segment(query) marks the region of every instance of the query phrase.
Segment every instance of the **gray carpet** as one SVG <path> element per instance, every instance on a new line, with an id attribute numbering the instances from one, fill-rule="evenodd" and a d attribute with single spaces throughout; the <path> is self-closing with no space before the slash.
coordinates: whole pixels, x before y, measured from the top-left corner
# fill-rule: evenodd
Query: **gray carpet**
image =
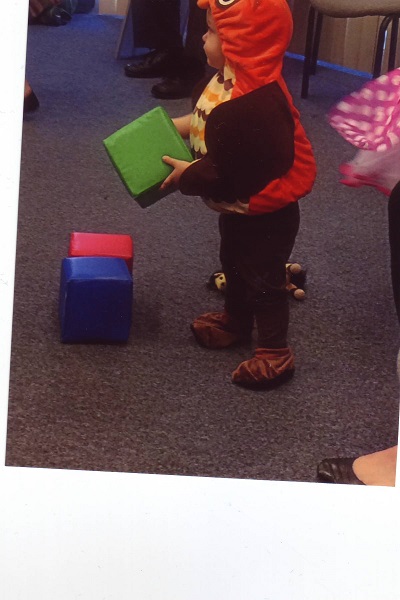
<path id="1" fill-rule="evenodd" d="M 307 299 L 302 303 L 292 301 L 290 341 L 297 355 L 297 371 L 293 381 L 271 392 L 254 392 L 235 387 L 230 380 L 231 371 L 243 360 L 250 357 L 250 346 L 212 353 L 195 345 L 188 324 L 201 312 L 220 309 L 223 297 L 206 289 L 205 282 L 218 263 L 217 215 L 198 200 L 174 193 L 148 209 L 141 209 L 124 189 L 102 146 L 103 138 L 160 102 L 149 95 L 153 80 L 130 80 L 123 75 L 123 64 L 113 58 L 122 20 L 94 15 L 76 15 L 68 26 L 60 28 L 31 26 L 28 33 L 27 75 L 42 104 L 38 112 L 24 119 L 6 465 L 315 482 L 316 465 L 323 457 L 371 452 L 397 443 L 398 389 L 394 364 L 399 343 L 390 280 L 386 198 L 372 189 L 352 190 L 338 183 L 338 165 L 354 151 L 326 124 L 325 113 L 341 96 L 361 86 L 363 79 L 323 68 L 311 82 L 309 100 L 300 101 L 301 62 L 287 58 L 284 72 L 315 150 L 319 173 L 313 193 L 301 202 L 302 223 L 293 257 L 308 269 Z M 61 345 L 57 309 L 61 260 L 67 253 L 71 231 L 85 231 L 132 234 L 135 244 L 133 329 L 128 345 Z M 162 102 L 172 117 L 189 110 L 189 100 Z"/>

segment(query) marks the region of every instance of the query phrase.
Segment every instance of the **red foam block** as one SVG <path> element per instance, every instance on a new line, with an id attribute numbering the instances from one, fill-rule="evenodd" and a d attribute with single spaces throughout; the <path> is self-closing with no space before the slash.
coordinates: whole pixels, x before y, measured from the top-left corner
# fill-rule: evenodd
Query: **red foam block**
<path id="1" fill-rule="evenodd" d="M 70 241 L 68 257 L 102 257 L 121 258 L 125 260 L 129 270 L 132 271 L 134 251 L 132 238 L 129 235 L 123 234 L 87 233 L 82 232 L 73 232 L 70 236 Z"/>

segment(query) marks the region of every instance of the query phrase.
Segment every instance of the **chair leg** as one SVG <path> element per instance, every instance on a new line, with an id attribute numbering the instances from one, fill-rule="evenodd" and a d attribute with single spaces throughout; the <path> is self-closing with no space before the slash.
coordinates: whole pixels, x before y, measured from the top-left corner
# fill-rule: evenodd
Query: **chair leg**
<path id="1" fill-rule="evenodd" d="M 317 17 L 315 31 L 312 51 L 311 64 L 311 75 L 315 75 L 316 71 L 318 55 L 319 48 L 321 36 L 323 17 L 323 13 L 317 13 Z"/>
<path id="2" fill-rule="evenodd" d="M 398 16 L 393 16 L 392 21 L 390 44 L 389 58 L 388 65 L 388 70 L 391 71 L 395 68 L 396 59 L 397 43 L 398 38 L 399 20 Z"/>
<path id="3" fill-rule="evenodd" d="M 310 6 L 308 17 L 308 24 L 306 38 L 305 51 L 303 67 L 302 85 L 301 92 L 301 98 L 307 98 L 308 96 L 309 78 L 311 73 L 312 63 L 312 54 L 314 37 L 315 21 L 316 12 L 314 8 Z"/>
<path id="4" fill-rule="evenodd" d="M 379 31 L 375 56 L 373 68 L 373 78 L 379 77 L 382 68 L 383 54 L 385 42 L 386 34 L 389 25 L 394 16 L 390 15 L 384 18 L 380 26 Z"/>

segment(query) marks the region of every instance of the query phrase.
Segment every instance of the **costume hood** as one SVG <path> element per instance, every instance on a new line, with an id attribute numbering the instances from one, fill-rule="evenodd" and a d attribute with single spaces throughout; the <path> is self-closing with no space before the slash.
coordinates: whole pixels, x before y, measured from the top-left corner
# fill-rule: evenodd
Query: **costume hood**
<path id="1" fill-rule="evenodd" d="M 292 167 L 282 176 L 272 181 L 262 190 L 250 198 L 249 213 L 256 214 L 277 210 L 309 193 L 315 180 L 316 168 L 311 146 L 299 119 L 299 113 L 293 104 L 291 95 L 281 74 L 284 56 L 291 39 L 293 28 L 292 14 L 286 0 L 198 0 L 198 7 L 211 10 L 221 43 L 226 62 L 223 76 L 224 88 L 231 91 L 230 99 L 238 98 L 262 87 L 276 82 L 285 96 L 294 121 L 294 161 Z"/>
<path id="2" fill-rule="evenodd" d="M 259 87 L 280 79 L 284 55 L 290 42 L 293 29 L 292 15 L 286 0 L 198 0 L 198 7 L 205 9 L 210 9 L 216 25 L 225 58 L 236 74 L 236 83 L 233 96 L 239 96 Z"/>

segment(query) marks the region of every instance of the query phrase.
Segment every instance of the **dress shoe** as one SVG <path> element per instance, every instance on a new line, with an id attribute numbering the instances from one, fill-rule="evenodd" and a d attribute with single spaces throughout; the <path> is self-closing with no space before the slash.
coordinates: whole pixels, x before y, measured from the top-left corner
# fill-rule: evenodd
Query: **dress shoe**
<path id="1" fill-rule="evenodd" d="M 30 93 L 24 98 L 23 114 L 33 112 L 39 108 L 39 101 L 37 97 L 33 91 L 31 89 Z"/>
<path id="2" fill-rule="evenodd" d="M 349 484 L 356 485 L 365 485 L 355 474 L 353 468 L 354 458 L 333 458 L 329 459 L 325 459 L 318 465 L 317 472 L 318 478 L 327 483 Z"/>
<path id="3" fill-rule="evenodd" d="M 151 92 L 154 97 L 160 99 L 178 99 L 190 97 L 192 94 L 193 89 L 198 80 L 199 79 L 187 79 L 179 76 L 167 77 L 157 84 L 152 87 Z"/>
<path id="4" fill-rule="evenodd" d="M 232 382 L 243 387 L 256 390 L 267 390 L 275 388 L 292 378 L 295 372 L 293 351 L 286 346 L 285 348 L 257 348 L 252 358 L 241 363 L 232 374 Z"/>
<path id="5" fill-rule="evenodd" d="M 67 24 L 71 21 L 72 13 L 66 12 L 68 11 L 57 6 L 51 6 L 42 12 L 36 20 L 37 23 L 48 26 L 62 26 Z"/>
<path id="6" fill-rule="evenodd" d="M 174 64 L 182 54 L 182 49 L 176 48 L 177 49 L 161 50 L 155 50 L 146 55 L 145 59 L 143 61 L 130 63 L 125 66 L 125 75 L 129 77 L 138 78 L 152 78 L 164 76 L 168 70 L 172 68 Z"/>

